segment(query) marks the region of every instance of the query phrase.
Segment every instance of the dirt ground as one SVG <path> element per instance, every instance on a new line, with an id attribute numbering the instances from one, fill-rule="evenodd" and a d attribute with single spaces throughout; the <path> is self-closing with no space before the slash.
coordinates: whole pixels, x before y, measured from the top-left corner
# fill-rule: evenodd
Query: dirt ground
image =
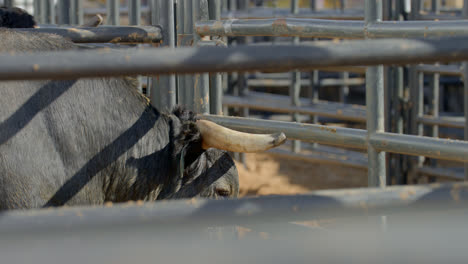
<path id="1" fill-rule="evenodd" d="M 279 194 L 296 194 L 305 193 L 311 190 L 361 187 L 367 186 L 367 171 L 363 169 L 353 168 L 342 166 L 307 162 L 282 158 L 262 153 L 264 154 L 247 154 L 246 158 L 247 162 L 247 169 L 241 163 L 237 163 L 240 180 L 240 197 L 249 196 Z"/>

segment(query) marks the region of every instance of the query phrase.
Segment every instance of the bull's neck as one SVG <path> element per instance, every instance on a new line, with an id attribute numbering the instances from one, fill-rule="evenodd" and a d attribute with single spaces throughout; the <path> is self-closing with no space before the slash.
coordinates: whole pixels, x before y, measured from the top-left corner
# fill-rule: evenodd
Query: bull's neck
<path id="1" fill-rule="evenodd" d="M 130 129 L 134 128 L 133 133 L 129 134 L 130 141 L 136 142 L 121 158 L 120 162 L 116 162 L 113 171 L 105 182 L 110 183 L 105 186 L 106 199 L 116 202 L 120 202 L 132 200 L 154 200 L 159 199 L 160 194 L 168 192 L 177 187 L 177 159 L 174 155 L 172 135 L 177 134 L 174 130 L 179 126 L 177 118 L 159 113 L 153 109 L 148 108 L 142 113 L 140 117 Z M 117 168 L 123 166 L 125 168 Z"/>

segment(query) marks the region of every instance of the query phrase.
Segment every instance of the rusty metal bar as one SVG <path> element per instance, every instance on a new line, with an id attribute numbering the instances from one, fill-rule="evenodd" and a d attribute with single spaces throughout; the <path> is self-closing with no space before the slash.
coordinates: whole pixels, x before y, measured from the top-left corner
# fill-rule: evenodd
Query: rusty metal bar
<path id="1" fill-rule="evenodd" d="M 291 18 L 278 18 L 276 19 L 258 19 L 252 20 L 236 19 L 232 19 L 220 21 L 208 21 L 196 23 L 195 27 L 197 33 L 203 36 L 209 35 L 214 36 L 270 36 L 293 37 L 311 37 L 361 39 L 366 37 L 371 38 L 421 38 L 451 36 L 468 36 L 468 20 L 442 21 L 380 21 L 366 27 L 364 21 L 347 21 Z"/>
<path id="2" fill-rule="evenodd" d="M 165 49 L 111 50 L 44 52 L 40 54 L 0 54 L 0 80 L 41 79 L 51 79 L 125 75 L 183 73 L 214 72 L 245 71 L 264 70 L 280 72 L 295 69 L 308 70 L 316 68 L 351 65 L 370 65 L 389 64 L 402 65 L 410 63 L 426 63 L 456 61 L 462 61 L 468 59 L 468 38 L 456 38 L 415 40 L 403 40 L 395 39 L 350 41 L 342 43 L 322 42 L 315 45 L 301 46 L 282 45 L 278 46 L 242 46 L 226 48 L 212 47 Z"/>
<path id="3" fill-rule="evenodd" d="M 100 26 L 98 27 L 90 27 L 86 28 L 80 27 L 61 27 L 39 28 L 27 28 L 15 29 L 20 31 L 35 32 L 57 34 L 76 43 L 156 43 L 162 41 L 162 35 L 161 28 L 156 26 Z"/>

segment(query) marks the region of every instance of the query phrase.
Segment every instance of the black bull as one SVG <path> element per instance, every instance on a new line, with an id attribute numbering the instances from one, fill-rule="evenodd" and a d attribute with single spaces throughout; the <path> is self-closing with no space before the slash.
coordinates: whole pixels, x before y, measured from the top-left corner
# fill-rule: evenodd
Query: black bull
<path id="1" fill-rule="evenodd" d="M 106 202 L 120 202 L 132 200 L 153 200 L 190 197 L 235 197 L 238 193 L 238 177 L 234 162 L 225 151 L 211 148 L 203 150 L 200 133 L 196 125 L 193 113 L 178 108 L 170 113 L 162 113 L 150 106 L 146 98 L 137 92 L 134 82 L 131 78 L 98 78 L 60 81 L 0 81 L 0 210 L 19 208 L 35 208 L 47 206 L 102 204 Z M 56 36 L 16 32 L 8 29 L 0 29 L 0 52 L 47 51 L 53 50 L 74 49 L 74 44 Z"/>

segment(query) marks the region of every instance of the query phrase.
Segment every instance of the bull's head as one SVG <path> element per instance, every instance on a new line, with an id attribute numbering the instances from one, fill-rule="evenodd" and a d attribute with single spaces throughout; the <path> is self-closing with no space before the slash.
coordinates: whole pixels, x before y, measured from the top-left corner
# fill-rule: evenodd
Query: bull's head
<path id="1" fill-rule="evenodd" d="M 282 133 L 267 135 L 252 134 L 235 131 L 221 126 L 206 120 L 195 120 L 191 118 L 190 122 L 185 122 L 176 140 L 182 144 L 176 143 L 174 150 L 177 156 L 178 175 L 176 176 L 177 182 L 174 182 L 172 190 L 161 198 L 186 198 L 199 197 L 216 198 L 237 197 L 239 190 L 239 183 L 237 170 L 233 160 L 227 152 L 240 152 L 242 153 L 261 152 L 280 145 L 285 142 L 286 136 Z"/>

